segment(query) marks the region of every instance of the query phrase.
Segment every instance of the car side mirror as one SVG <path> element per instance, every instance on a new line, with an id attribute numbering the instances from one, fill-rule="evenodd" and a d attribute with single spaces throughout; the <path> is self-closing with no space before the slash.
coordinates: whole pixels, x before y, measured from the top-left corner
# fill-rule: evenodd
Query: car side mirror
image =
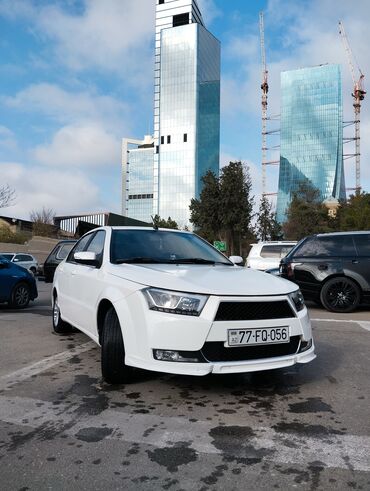
<path id="1" fill-rule="evenodd" d="M 83 251 L 85 252 L 78 252 L 74 253 L 74 258 L 75 262 L 96 267 L 100 265 L 97 255 L 95 252 Z"/>
<path id="2" fill-rule="evenodd" d="M 230 255 L 229 260 L 232 262 L 237 265 L 242 266 L 244 261 L 243 262 L 243 258 L 240 256 L 231 256 Z"/>

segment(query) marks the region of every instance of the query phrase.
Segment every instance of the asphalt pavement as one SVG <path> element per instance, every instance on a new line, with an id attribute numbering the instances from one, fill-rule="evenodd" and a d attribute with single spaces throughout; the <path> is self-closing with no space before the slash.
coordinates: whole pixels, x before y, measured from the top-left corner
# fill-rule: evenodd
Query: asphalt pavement
<path id="1" fill-rule="evenodd" d="M 370 489 L 370 362 L 370 311 L 365 309 L 346 315 L 332 314 L 310 305 L 317 357 L 312 363 L 281 370 L 240 375 L 192 377 L 138 371 L 133 384 L 111 387 L 101 380 L 99 348 L 80 332 L 62 336 L 53 334 L 51 326 L 50 286 L 39 281 L 39 298 L 22 312 L 0 307 L 0 486 L 2 490 L 158 490 L 265 490 Z"/>

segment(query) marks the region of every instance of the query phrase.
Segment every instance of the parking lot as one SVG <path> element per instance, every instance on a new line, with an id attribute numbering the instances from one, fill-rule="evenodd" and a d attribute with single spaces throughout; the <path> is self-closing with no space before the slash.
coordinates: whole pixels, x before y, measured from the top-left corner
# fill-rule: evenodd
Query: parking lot
<path id="1" fill-rule="evenodd" d="M 370 416 L 369 412 L 370 378 L 370 315 L 368 309 L 347 315 L 332 314 L 320 308 L 310 307 L 318 359 L 309 364 L 282 370 L 243 375 L 192 377 L 138 371 L 134 384 L 114 388 L 103 383 L 100 374 L 100 351 L 86 336 L 78 332 L 62 336 L 54 335 L 51 330 L 50 285 L 39 282 L 39 298 L 23 311 L 12 311 L 0 306 L 0 481 L 2 490 L 84 489 L 169 490 L 303 489 L 370 489 Z"/>

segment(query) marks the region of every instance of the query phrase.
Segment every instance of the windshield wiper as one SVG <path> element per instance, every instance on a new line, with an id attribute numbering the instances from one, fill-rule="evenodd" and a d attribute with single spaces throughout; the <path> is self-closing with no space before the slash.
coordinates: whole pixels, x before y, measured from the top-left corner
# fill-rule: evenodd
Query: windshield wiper
<path id="1" fill-rule="evenodd" d="M 153 258 L 147 257 L 132 257 L 130 258 L 121 258 L 114 260 L 114 264 L 133 263 L 161 263 L 162 261 Z"/>
<path id="2" fill-rule="evenodd" d="M 170 262 L 172 262 L 178 264 L 210 264 L 208 265 L 223 264 L 227 265 L 229 264 L 221 261 L 219 261 L 209 260 L 201 258 L 178 258 L 180 259 L 175 259 Z"/>

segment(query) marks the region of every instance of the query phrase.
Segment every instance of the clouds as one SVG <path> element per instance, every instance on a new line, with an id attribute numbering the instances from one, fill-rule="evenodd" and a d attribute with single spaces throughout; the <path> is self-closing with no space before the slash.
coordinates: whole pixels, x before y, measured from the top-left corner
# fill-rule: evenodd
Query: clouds
<path id="1" fill-rule="evenodd" d="M 118 131 L 117 126 L 121 126 L 123 121 L 127 120 L 131 110 L 130 106 L 125 102 L 111 96 L 105 95 L 99 95 L 96 90 L 91 90 L 89 87 L 84 90 L 67 90 L 55 84 L 47 83 L 41 83 L 30 85 L 13 96 L 3 98 L 3 103 L 10 108 L 23 112 L 35 112 L 53 120 L 59 123 L 73 123 L 77 121 L 82 121 L 87 122 L 98 121 L 109 127 L 114 128 Z"/>
<path id="2" fill-rule="evenodd" d="M 27 219 L 31 210 L 37 210 L 45 206 L 54 209 L 57 214 L 71 213 L 98 210 L 103 206 L 99 197 L 99 188 L 85 175 L 78 171 L 69 171 L 65 169 L 47 169 L 36 166 L 32 168 L 26 165 L 15 162 L 10 162 L 6 163 L 0 163 L 0 174 L 3 180 L 16 190 L 16 201 L 15 205 L 2 211 L 8 216 L 21 217 Z"/>
<path id="3" fill-rule="evenodd" d="M 316 0 L 297 2 L 289 0 L 270 0 L 265 11 L 265 34 L 266 52 L 269 74 L 269 115 L 280 114 L 280 75 L 282 71 L 328 63 L 338 63 L 342 65 L 344 120 L 353 120 L 352 82 L 346 56 L 338 30 L 338 19 L 343 20 L 351 46 L 364 73 L 370 75 L 370 61 L 367 53 L 370 37 L 368 22 L 370 15 L 370 3 L 365 0 L 360 0 L 355 10 L 350 2 L 339 2 L 335 0 Z M 246 26 L 247 35 L 231 37 L 223 48 L 227 64 L 236 59 L 240 64 L 240 69 L 232 73 L 228 70 L 223 81 L 222 106 L 224 118 L 230 119 L 254 118 L 260 125 L 261 103 L 261 66 L 258 31 L 258 18 L 253 19 L 253 25 Z M 362 163 L 365 188 L 370 189 L 369 171 L 366 164 L 370 159 L 370 142 L 369 136 L 370 116 L 369 103 L 365 100 L 362 109 Z M 347 171 L 347 186 L 353 186 L 354 176 L 350 163 L 346 163 Z M 346 130 L 347 134 L 354 131 L 352 127 Z M 353 152 L 347 145 L 346 152 Z"/>
<path id="4" fill-rule="evenodd" d="M 113 72 L 129 81 L 133 81 L 132 75 L 135 74 L 135 83 L 147 83 L 146 77 L 153 68 L 151 42 L 153 32 L 155 3 L 147 0 L 127 0 L 123 1 L 111 0 L 86 0 L 79 2 L 38 2 L 30 0 L 3 0 L 0 9 L 0 14 L 14 20 L 22 18 L 32 25 L 34 35 L 44 40 L 44 49 L 46 53 L 48 44 L 57 62 L 76 72 L 95 69 L 106 72 Z"/>
<path id="5" fill-rule="evenodd" d="M 101 126 L 86 125 L 82 126 L 74 125 L 69 125 L 63 127 L 55 133 L 51 142 L 44 145 L 38 145 L 32 152 L 35 161 L 45 165 L 61 167 L 86 167 L 91 170 L 94 167 L 109 167 L 113 165 L 118 166 L 120 159 L 120 140 L 109 133 Z"/>

